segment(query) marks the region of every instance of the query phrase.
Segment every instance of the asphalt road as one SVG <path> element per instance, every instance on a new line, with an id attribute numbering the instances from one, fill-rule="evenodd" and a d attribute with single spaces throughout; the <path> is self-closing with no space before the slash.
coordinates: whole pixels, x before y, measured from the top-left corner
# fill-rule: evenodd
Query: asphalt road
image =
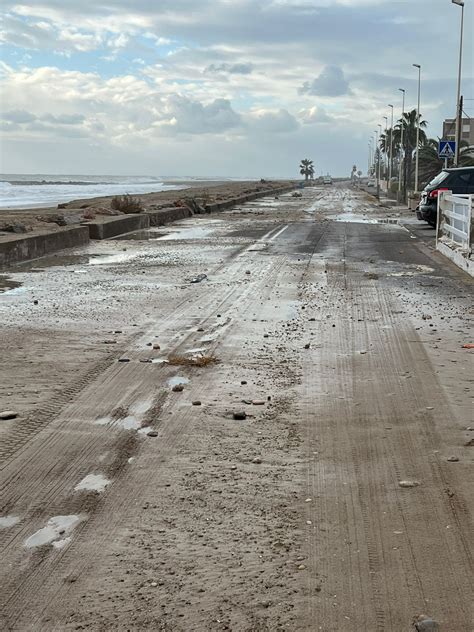
<path id="1" fill-rule="evenodd" d="M 0 301 L 2 360 L 0 410 L 14 409 L 20 416 L 0 423 L 1 628 L 10 631 L 94 630 L 243 631 L 409 632 L 414 616 L 430 614 L 445 632 L 472 630 L 472 514 L 473 488 L 472 352 L 461 347 L 472 340 L 472 281 L 434 251 L 430 236 L 411 217 L 378 207 L 372 199 L 345 186 L 306 189 L 302 198 L 263 199 L 215 216 L 196 217 L 167 227 L 43 259 L 2 273 Z"/>

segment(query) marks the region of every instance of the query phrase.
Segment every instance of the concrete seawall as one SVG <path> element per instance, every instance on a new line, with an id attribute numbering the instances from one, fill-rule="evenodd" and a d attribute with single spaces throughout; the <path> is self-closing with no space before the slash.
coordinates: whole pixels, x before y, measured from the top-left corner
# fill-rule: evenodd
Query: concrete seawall
<path id="1" fill-rule="evenodd" d="M 85 245 L 91 240 L 99 240 L 110 239 L 120 235 L 157 226 L 161 226 L 193 215 L 192 211 L 186 206 L 178 206 L 139 214 L 108 217 L 90 222 L 86 225 L 64 228 L 54 232 L 27 236 L 23 235 L 0 242 L 0 266 L 8 266 L 15 263 L 38 258 L 60 250 Z M 205 213 L 211 213 L 220 212 L 249 201 L 263 197 L 279 195 L 294 190 L 296 186 L 286 186 L 277 188 L 267 189 L 235 197 L 205 206 Z"/>
<path id="2" fill-rule="evenodd" d="M 79 226 L 77 227 L 67 227 L 53 233 L 26 236 L 22 235 L 12 239 L 0 243 L 0 266 L 8 266 L 14 263 L 38 258 L 51 253 L 68 248 L 81 246 L 89 243 L 89 230 L 87 226 Z"/>

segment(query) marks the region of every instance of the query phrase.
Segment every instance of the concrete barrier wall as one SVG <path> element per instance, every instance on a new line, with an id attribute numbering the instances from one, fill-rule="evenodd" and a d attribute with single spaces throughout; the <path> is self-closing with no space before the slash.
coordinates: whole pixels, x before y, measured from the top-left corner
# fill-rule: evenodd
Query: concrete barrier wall
<path id="1" fill-rule="evenodd" d="M 113 217 L 98 221 L 98 220 L 93 221 L 88 224 L 90 238 L 94 240 L 101 240 L 110 238 L 127 233 L 148 228 L 150 224 L 147 214 L 141 214 L 128 215 L 117 217 Z"/>
<path id="2" fill-rule="evenodd" d="M 22 235 L 17 238 L 2 242 L 0 242 L 0 266 L 7 266 L 21 261 L 25 261 L 38 258 L 50 253 L 69 248 L 85 245 L 89 243 L 89 228 L 86 226 L 64 228 L 56 232 L 38 235 L 26 236 Z"/>
<path id="3" fill-rule="evenodd" d="M 149 218 L 149 226 L 153 227 L 165 225 L 165 224 L 192 216 L 192 211 L 187 207 L 171 207 L 169 208 L 161 209 L 158 211 L 152 212 L 148 212 L 147 214 Z"/>

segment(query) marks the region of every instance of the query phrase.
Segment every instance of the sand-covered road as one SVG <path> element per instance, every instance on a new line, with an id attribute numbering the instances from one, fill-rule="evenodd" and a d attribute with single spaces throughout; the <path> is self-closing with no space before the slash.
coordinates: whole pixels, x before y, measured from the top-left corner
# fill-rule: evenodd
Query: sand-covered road
<path id="1" fill-rule="evenodd" d="M 442 632 L 472 630 L 472 514 L 473 488 L 472 352 L 461 347 L 472 340 L 472 285 L 466 276 L 433 252 L 417 227 L 386 223 L 395 213 L 377 206 L 365 194 L 343 186 L 305 189 L 303 197 L 266 198 L 218 215 L 195 217 L 173 225 L 18 266 L 1 274 L 0 313 L 1 370 L 0 409 L 18 411 L 16 419 L 0 421 L 0 531 L 1 565 L 0 628 L 6 631 L 250 631 L 409 632 L 414 617 L 424 612 L 439 622 Z"/>

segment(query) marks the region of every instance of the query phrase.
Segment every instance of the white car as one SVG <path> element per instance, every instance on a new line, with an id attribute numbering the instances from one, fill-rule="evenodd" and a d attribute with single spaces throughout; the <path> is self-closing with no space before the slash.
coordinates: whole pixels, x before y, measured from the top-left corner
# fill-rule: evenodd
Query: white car
<path id="1" fill-rule="evenodd" d="M 325 176 L 323 179 L 323 184 L 332 184 L 332 178 L 329 176 Z"/>
<path id="2" fill-rule="evenodd" d="M 375 187 L 375 180 L 371 179 L 370 178 L 367 182 L 367 186 L 370 187 Z"/>

